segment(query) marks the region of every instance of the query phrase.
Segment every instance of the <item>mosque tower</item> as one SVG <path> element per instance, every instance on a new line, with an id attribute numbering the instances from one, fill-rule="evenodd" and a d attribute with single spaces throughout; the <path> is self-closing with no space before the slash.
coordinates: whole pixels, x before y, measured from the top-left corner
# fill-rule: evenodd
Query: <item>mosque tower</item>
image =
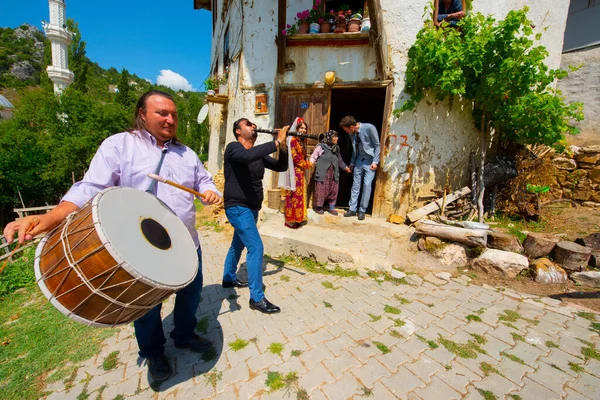
<path id="1" fill-rule="evenodd" d="M 59 95 L 74 79 L 74 73 L 68 69 L 68 47 L 71 42 L 73 34 L 66 29 L 66 5 L 64 0 L 49 0 L 50 18 L 50 23 L 42 22 L 43 27 L 47 38 L 51 41 L 52 61 L 52 65 L 47 66 L 47 71 L 49 78 L 54 82 L 54 92 Z"/>

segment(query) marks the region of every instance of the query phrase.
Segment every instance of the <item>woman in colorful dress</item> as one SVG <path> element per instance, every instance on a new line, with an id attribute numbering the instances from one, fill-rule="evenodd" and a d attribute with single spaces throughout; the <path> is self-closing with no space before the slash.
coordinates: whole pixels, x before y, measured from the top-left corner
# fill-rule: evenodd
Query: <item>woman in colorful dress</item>
<path id="1" fill-rule="evenodd" d="M 293 162 L 295 181 L 295 190 L 285 190 L 285 226 L 294 229 L 301 227 L 307 223 L 306 201 L 305 180 L 305 170 L 310 166 L 306 158 L 303 143 L 305 139 L 297 137 L 288 137 L 288 144 L 290 151 L 290 155 Z M 302 118 L 298 118 L 297 123 L 296 132 L 303 134 L 307 134 L 308 130 L 308 126 Z"/>

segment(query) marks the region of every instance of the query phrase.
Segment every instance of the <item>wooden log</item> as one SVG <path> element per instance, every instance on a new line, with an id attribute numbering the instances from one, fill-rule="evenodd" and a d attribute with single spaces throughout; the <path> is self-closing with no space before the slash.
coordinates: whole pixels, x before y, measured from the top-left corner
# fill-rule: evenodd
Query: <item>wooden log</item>
<path id="1" fill-rule="evenodd" d="M 589 262 L 588 266 L 589 265 L 596 268 L 600 267 L 600 233 L 594 233 L 584 238 L 579 238 L 574 242 L 576 243 L 589 248 L 593 251 L 592 252 Z"/>
<path id="2" fill-rule="evenodd" d="M 526 255 L 531 259 L 534 259 L 547 256 L 552 252 L 556 245 L 560 240 L 559 238 L 546 235 L 539 233 L 529 233 L 523 243 L 524 253 Z"/>
<path id="3" fill-rule="evenodd" d="M 556 244 L 555 253 L 555 261 L 565 269 L 571 271 L 582 271 L 588 264 L 589 259 L 591 255 L 591 249 L 569 241 L 562 241 Z"/>
<path id="4" fill-rule="evenodd" d="M 442 208 L 443 200 L 441 197 L 425 206 L 411 212 L 407 216 L 410 221 L 414 222 L 424 217 L 429 214 Z M 467 187 L 463 188 L 446 196 L 446 204 L 450 203 L 465 195 L 469 194 L 472 191 Z"/>
<path id="5" fill-rule="evenodd" d="M 427 236 L 432 236 L 448 240 L 465 244 L 472 247 L 485 247 L 486 245 L 487 231 L 455 227 L 441 224 L 431 221 L 423 221 L 416 224 L 416 234 Z"/>
<path id="6" fill-rule="evenodd" d="M 495 232 L 488 232 L 488 247 L 490 248 L 507 251 L 518 253 L 523 253 L 523 247 L 519 241 L 517 237 L 507 233 Z"/>

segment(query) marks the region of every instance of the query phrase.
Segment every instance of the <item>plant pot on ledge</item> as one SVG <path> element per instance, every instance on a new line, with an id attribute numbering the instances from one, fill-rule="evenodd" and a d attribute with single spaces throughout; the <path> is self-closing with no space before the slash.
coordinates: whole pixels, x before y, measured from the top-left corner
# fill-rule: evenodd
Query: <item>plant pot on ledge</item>
<path id="1" fill-rule="evenodd" d="M 349 20 L 348 25 L 348 32 L 359 32 L 361 27 L 361 20 L 356 18 L 353 18 Z"/>
<path id="2" fill-rule="evenodd" d="M 332 26 L 331 22 L 327 21 L 321 23 L 320 28 L 321 33 L 330 33 L 331 31 Z"/>
<path id="3" fill-rule="evenodd" d="M 297 34 L 305 34 L 309 32 L 309 24 L 307 23 L 302 23 L 298 25 Z"/>
<path id="4" fill-rule="evenodd" d="M 218 90 L 218 94 L 227 96 L 228 94 L 228 86 L 227 84 L 223 84 L 219 86 Z"/>
<path id="5" fill-rule="evenodd" d="M 320 32 L 320 25 L 317 23 L 311 23 L 309 26 L 309 33 L 314 34 L 315 34 Z"/>

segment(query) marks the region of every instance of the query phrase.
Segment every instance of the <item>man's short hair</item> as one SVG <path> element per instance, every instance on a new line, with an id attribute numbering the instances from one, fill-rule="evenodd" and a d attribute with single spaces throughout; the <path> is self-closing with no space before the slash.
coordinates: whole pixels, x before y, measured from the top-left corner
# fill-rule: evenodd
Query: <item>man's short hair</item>
<path id="1" fill-rule="evenodd" d="M 236 140 L 238 139 L 238 134 L 235 132 L 239 129 L 241 129 L 241 123 L 244 121 L 248 121 L 249 123 L 249 119 L 247 118 L 240 118 L 233 123 L 233 133 Z"/>
<path id="2" fill-rule="evenodd" d="M 341 119 L 340 124 L 341 127 L 347 127 L 356 126 L 357 124 L 357 122 L 353 116 L 346 116 Z"/>

